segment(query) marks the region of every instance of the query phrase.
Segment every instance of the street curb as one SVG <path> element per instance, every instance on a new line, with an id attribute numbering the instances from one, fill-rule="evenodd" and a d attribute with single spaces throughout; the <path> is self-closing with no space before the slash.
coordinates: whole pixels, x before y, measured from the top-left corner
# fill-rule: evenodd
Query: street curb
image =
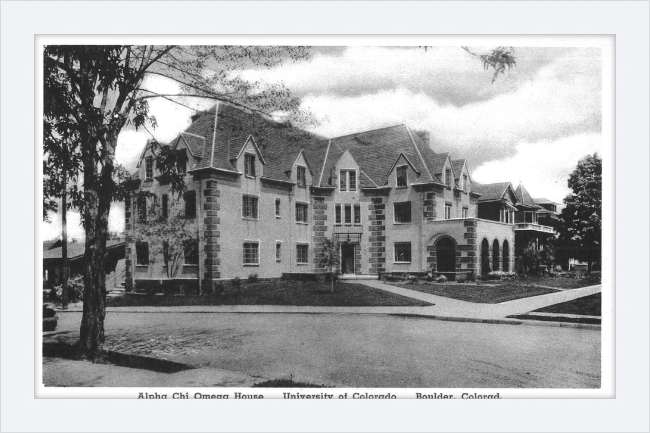
<path id="1" fill-rule="evenodd" d="M 136 310 L 126 311 L 107 309 L 106 312 L 111 312 L 133 314 L 234 314 L 304 314 L 321 315 L 364 315 L 387 316 L 410 318 L 417 318 L 444 321 L 495 324 L 520 325 L 561 327 L 594 330 L 601 330 L 601 325 L 585 324 L 562 322 L 508 319 L 487 319 L 464 317 L 432 315 L 409 313 L 371 312 L 366 313 L 337 311 L 333 312 L 304 311 L 204 311 L 140 311 Z M 77 313 L 82 312 L 81 310 L 64 310 L 65 313 Z M 116 307 L 119 308 L 132 308 L 130 307 Z"/>

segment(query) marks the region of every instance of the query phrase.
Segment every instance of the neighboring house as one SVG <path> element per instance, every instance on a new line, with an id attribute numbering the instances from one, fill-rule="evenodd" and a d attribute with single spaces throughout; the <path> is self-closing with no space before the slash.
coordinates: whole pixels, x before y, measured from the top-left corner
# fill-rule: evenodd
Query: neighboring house
<path id="1" fill-rule="evenodd" d="M 340 243 L 341 261 L 339 269 L 343 274 L 376 274 L 380 272 L 445 274 L 451 278 L 463 279 L 480 272 L 480 246 L 487 242 L 491 269 L 513 270 L 514 233 L 512 224 L 478 218 L 478 199 L 467 163 L 464 159 L 453 160 L 448 153 L 436 153 L 430 148 L 429 134 L 400 125 L 328 139 L 301 131 L 297 134 L 226 104 L 220 103 L 211 109 L 193 117 L 190 127 L 169 144 L 186 157 L 183 167 L 187 189 L 185 200 L 186 217 L 197 223 L 198 257 L 189 257 L 176 277 L 177 283 L 195 287 L 220 280 L 257 274 L 261 278 L 279 277 L 285 273 L 306 273 L 325 272 L 319 253 L 325 238 L 334 238 Z M 129 291 L 138 280 L 166 279 L 161 260 L 150 257 L 148 245 L 135 242 L 135 229 L 147 207 L 148 199 L 126 201 L 126 284 Z M 151 192 L 163 202 L 171 199 L 170 187 L 157 171 L 151 147 L 146 146 L 132 179 L 133 196 L 140 191 Z"/>
<path id="2" fill-rule="evenodd" d="M 61 284 L 62 272 L 62 242 L 59 240 L 52 244 L 44 242 L 43 261 L 43 277 L 46 284 L 54 286 Z M 125 240 L 108 240 L 106 246 L 107 252 L 105 264 L 105 268 L 107 276 L 107 288 L 117 285 L 123 281 L 124 276 L 119 271 L 118 261 L 124 261 L 125 255 Z M 77 242 L 73 243 L 69 243 L 67 249 L 69 276 L 71 277 L 83 274 L 85 249 L 85 242 Z"/>
<path id="3" fill-rule="evenodd" d="M 502 222 L 513 226 L 515 234 L 515 255 L 519 257 L 532 242 L 540 251 L 544 249 L 548 240 L 556 235 L 555 228 L 558 222 L 557 203 L 544 199 L 533 199 L 521 182 L 515 191 L 510 181 L 490 184 L 475 184 L 475 190 L 482 195 L 478 201 L 478 218 Z"/>

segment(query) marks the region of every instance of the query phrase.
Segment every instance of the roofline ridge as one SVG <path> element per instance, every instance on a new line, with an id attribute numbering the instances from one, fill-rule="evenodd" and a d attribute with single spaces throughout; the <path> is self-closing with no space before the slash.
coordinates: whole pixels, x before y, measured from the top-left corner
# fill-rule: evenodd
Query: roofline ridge
<path id="1" fill-rule="evenodd" d="M 377 131 L 384 129 L 388 129 L 407 125 L 404 123 L 400 123 L 394 125 L 383 127 L 372 129 L 357 132 L 338 136 L 332 137 L 330 138 L 333 140 L 340 138 L 348 137 L 360 134 Z"/>
<path id="2" fill-rule="evenodd" d="M 330 139 L 329 138 L 325 156 L 323 161 L 323 165 L 321 171 L 318 184 L 319 186 L 322 185 L 322 179 L 327 161 L 328 156 L 330 147 L 331 145 L 332 139 Z"/>
<path id="3" fill-rule="evenodd" d="M 206 138 L 202 136 L 192 133 L 185 131 L 184 131 L 179 134 L 184 134 L 192 136 L 205 140 Z"/>

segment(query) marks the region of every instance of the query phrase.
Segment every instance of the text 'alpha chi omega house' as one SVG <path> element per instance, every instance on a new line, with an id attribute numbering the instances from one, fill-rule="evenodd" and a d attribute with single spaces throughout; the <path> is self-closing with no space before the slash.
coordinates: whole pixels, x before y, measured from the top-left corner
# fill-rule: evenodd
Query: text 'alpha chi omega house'
<path id="1" fill-rule="evenodd" d="M 291 130 L 224 103 L 220 103 L 211 109 L 193 116 L 191 126 L 169 144 L 184 156 L 179 171 L 184 172 L 187 191 L 184 195 L 185 216 L 193 221 L 198 247 L 185 254 L 185 261 L 173 279 L 190 291 L 217 281 L 256 274 L 261 278 L 277 278 L 284 274 L 325 272 L 321 251 L 325 238 L 334 239 L 341 245 L 339 270 L 342 274 L 425 273 L 442 274 L 458 280 L 480 273 L 487 263 L 491 270 L 512 271 L 514 267 L 515 217 L 517 198 L 493 192 L 489 202 L 497 204 L 497 212 L 482 216 L 479 210 L 480 193 L 473 182 L 465 159 L 452 160 L 449 153 L 436 153 L 431 149 L 429 132 L 415 131 L 400 125 L 328 139 L 302 131 Z M 135 199 L 135 194 L 144 191 L 151 193 L 165 206 L 173 200 L 169 183 L 156 169 L 152 148 L 148 144 L 142 155 L 132 182 L 134 199 L 126 202 L 126 290 L 138 289 L 149 281 L 168 278 L 162 260 L 149 256 L 149 246 L 135 238 L 136 226 L 146 221 L 146 209 L 152 197 Z"/>

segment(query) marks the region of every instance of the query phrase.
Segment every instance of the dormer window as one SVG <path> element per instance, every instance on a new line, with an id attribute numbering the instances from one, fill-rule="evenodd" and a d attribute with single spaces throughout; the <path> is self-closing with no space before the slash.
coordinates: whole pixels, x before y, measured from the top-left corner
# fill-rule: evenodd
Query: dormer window
<path id="1" fill-rule="evenodd" d="M 246 153 L 244 156 L 245 174 L 248 177 L 254 177 L 256 176 L 255 165 L 255 155 L 250 153 Z"/>
<path id="2" fill-rule="evenodd" d="M 185 149 L 181 149 L 177 151 L 176 158 L 176 163 L 177 171 L 179 175 L 185 175 L 186 173 L 187 158 L 187 154 Z"/>
<path id="3" fill-rule="evenodd" d="M 467 191 L 468 185 L 468 176 L 465 174 L 463 174 L 462 179 L 461 189 L 464 191 Z"/>
<path id="4" fill-rule="evenodd" d="M 153 157 L 149 156 L 145 158 L 145 180 L 149 180 L 153 178 Z"/>
<path id="5" fill-rule="evenodd" d="M 302 166 L 297 166 L 297 185 L 300 187 L 305 188 L 306 186 L 306 167 Z"/>
<path id="6" fill-rule="evenodd" d="M 340 187 L 340 191 L 357 191 L 357 181 L 356 170 L 340 170 L 340 178 L 339 183 Z"/>
<path id="7" fill-rule="evenodd" d="M 452 187 L 451 170 L 445 168 L 444 177 L 445 179 L 445 183 L 448 188 L 450 188 Z"/>
<path id="8" fill-rule="evenodd" d="M 407 187 L 408 180 L 407 173 L 407 167 L 408 166 L 405 165 L 397 167 L 396 173 L 397 177 L 397 187 Z"/>

